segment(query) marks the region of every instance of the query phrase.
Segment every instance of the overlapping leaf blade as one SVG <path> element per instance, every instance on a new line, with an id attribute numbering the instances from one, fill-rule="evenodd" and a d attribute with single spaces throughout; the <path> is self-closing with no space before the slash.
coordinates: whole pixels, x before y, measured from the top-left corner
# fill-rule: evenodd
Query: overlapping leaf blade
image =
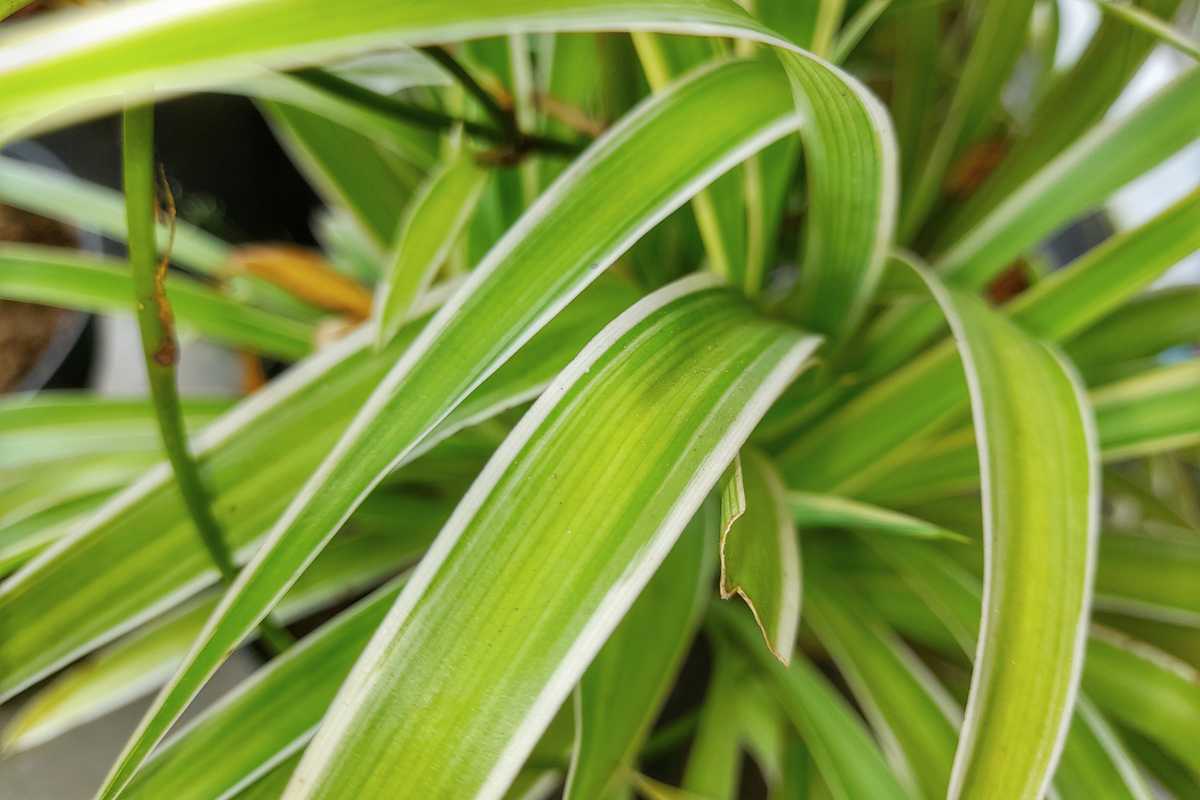
<path id="1" fill-rule="evenodd" d="M 715 502 L 705 504 L 588 668 L 575 692 L 576 740 L 564 795 L 568 799 L 601 797 L 616 786 L 622 771 L 631 768 L 633 759 L 657 715 L 693 637 L 710 590 L 718 524 Z"/>
<path id="2" fill-rule="evenodd" d="M 898 636 L 863 603 L 838 585 L 836 574 L 826 574 L 812 582 L 809 597 L 809 622 L 826 648 L 830 651 L 883 743 L 884 749 L 895 769 L 921 797 L 936 798 L 946 796 L 962 712 L 937 679 Z"/>
<path id="3" fill-rule="evenodd" d="M 838 800 L 854 800 L 867 797 L 891 800 L 900 800 L 909 796 L 895 778 L 865 727 L 846 702 L 806 658 L 798 658 L 787 668 L 762 647 L 752 621 L 738 609 L 722 606 L 713 609 L 722 629 L 742 652 L 750 654 L 768 677 L 781 706 L 807 745 L 825 782 Z"/>
<path id="4" fill-rule="evenodd" d="M 390 265 L 376 294 L 377 346 L 382 346 L 396 334 L 413 304 L 426 290 L 471 216 L 486 184 L 488 173 L 467 154 L 460 154 L 457 158 L 431 174 L 412 199 L 397 229 Z"/>
<path id="5" fill-rule="evenodd" d="M 27 750 L 152 691 L 168 679 L 220 596 L 210 592 L 65 671 L 28 701 L 3 731 L 2 748 L 11 751 Z M 277 617 L 286 623 L 370 588 L 419 557 L 451 510 L 449 502 L 397 497 L 387 505 L 387 513 L 426 517 L 429 522 L 388 533 L 370 530 L 341 537 L 314 562 L 276 609 Z"/>
<path id="6" fill-rule="evenodd" d="M 167 470 L 156 467 L 67 537 L 60 545 L 0 587 L 0 612 L 14 627 L 4 643 L 0 674 L 0 695 L 8 696 L 59 665 L 103 643 L 212 582 L 215 577 L 197 543 Z M 232 546 L 246 555 L 247 548 L 273 521 L 387 370 L 407 349 L 426 318 L 418 319 L 379 354 L 372 351 L 373 330 L 364 329 L 311 357 L 239 405 L 195 441 L 196 452 Z M 570 306 L 446 420 L 429 443 L 530 399 L 569 361 L 583 344 L 637 296 L 632 290 L 616 281 L 600 281 Z M 278 459 L 279 442 L 289 442 L 289 459 Z M 104 580 L 91 580 L 99 564 L 105 566 Z"/>
<path id="7" fill-rule="evenodd" d="M 289 791 L 303 797 L 457 794 L 500 797 L 552 714 L 648 579 L 766 408 L 805 363 L 817 340 L 758 317 L 729 290 L 710 289 L 708 279 L 692 278 L 670 285 L 636 305 L 593 341 L 535 404 L 477 480 L 367 649 L 294 777 Z M 486 625 L 480 625 L 479 609 L 495 609 Z"/>
<path id="8" fill-rule="evenodd" d="M 129 299 L 133 294 L 130 272 L 111 260 L 52 248 L 8 245 L 0 247 L 0 297 L 101 313 L 129 314 L 133 311 Z M 193 280 L 173 276 L 165 286 L 180 327 L 232 345 L 244 347 L 288 360 L 296 360 L 312 349 L 314 330 L 312 325 L 238 303 Z"/>
<path id="9" fill-rule="evenodd" d="M 231 588 L 177 676 L 163 691 L 112 776 L 107 792 L 121 786 L 238 640 L 251 630 L 375 484 L 414 450 L 454 408 L 643 233 L 725 169 L 795 128 L 798 122 L 783 73 L 771 64 L 747 60 L 723 64 L 681 81 L 673 90 L 650 99 L 597 142 L 547 191 L 473 272 L 379 384 L 334 449 L 313 474 L 268 535 L 261 549 Z M 659 145 L 663 135 L 695 131 L 665 154 Z M 623 203 L 597 207 L 596 196 L 621 196 Z M 708 111 L 714 102 L 730 112 L 715 119 Z"/>
<path id="10" fill-rule="evenodd" d="M 968 655 L 975 649 L 980 616 L 982 591 L 977 579 L 944 555 L 919 544 L 890 541 L 880 552 L 897 567 L 902 579 L 919 595 L 936 619 L 932 627 L 909 627 L 912 617 L 903 618 L 905 633 L 915 639 L 947 652 L 959 649 Z M 1146 793 L 1144 781 L 1132 766 L 1131 758 L 1120 742 L 1107 736 L 1109 725 L 1105 719 L 1090 714 L 1088 699 L 1080 694 L 1075 717 L 1069 729 L 1063 751 L 1063 762 L 1069 760 L 1066 791 L 1078 791 L 1080 783 L 1104 782 L 1113 798 L 1144 800 Z M 1139 669 L 1119 669 L 1109 678 L 1118 685 L 1127 680 L 1172 683 L 1173 679 L 1143 663 L 1140 668 L 1145 674 L 1133 677 Z M 1083 675 L 1105 674 L 1112 669 L 1111 663 L 1102 667 L 1093 661 L 1095 633 L 1088 642 L 1088 661 Z"/>

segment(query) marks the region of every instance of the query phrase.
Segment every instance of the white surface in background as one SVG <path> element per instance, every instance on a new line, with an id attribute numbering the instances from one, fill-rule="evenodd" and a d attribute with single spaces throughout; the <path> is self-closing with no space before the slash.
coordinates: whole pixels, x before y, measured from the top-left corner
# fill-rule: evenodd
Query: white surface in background
<path id="1" fill-rule="evenodd" d="M 95 391 L 101 394 L 119 396 L 146 395 L 148 388 L 137 326 L 132 318 L 97 317 L 97 357 L 92 378 Z M 236 355 L 227 349 L 206 341 L 185 339 L 180 342 L 180 360 L 177 371 L 180 393 L 186 396 L 231 396 L 240 393 L 240 366 Z"/>
<path id="2" fill-rule="evenodd" d="M 1079 58 L 1099 24 L 1101 14 L 1092 0 L 1059 0 L 1060 25 L 1058 45 L 1055 61 L 1056 69 L 1061 70 L 1072 64 Z"/>

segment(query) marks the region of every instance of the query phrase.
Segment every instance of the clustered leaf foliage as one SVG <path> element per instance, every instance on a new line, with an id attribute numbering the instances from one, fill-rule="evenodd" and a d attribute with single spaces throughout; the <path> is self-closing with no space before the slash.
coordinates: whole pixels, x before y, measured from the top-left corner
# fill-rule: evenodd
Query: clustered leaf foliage
<path id="1" fill-rule="evenodd" d="M 1029 798 L 1200 798 L 1200 287 L 1156 288 L 1163 274 L 1200 250 L 1200 187 L 1124 228 L 1103 211 L 1111 195 L 1200 139 L 1200 86 L 1193 0 L 1107 0 L 1082 54 L 1061 54 L 1055 0 L 976 3 L 869 0 L 394 0 L 146 0 L 47 10 L 0 0 L 0 61 L 0 144 L 112 112 L 125 115 L 123 193 L 2 155 L 0 201 L 129 243 L 127 259 L 25 243 L 0 243 L 0 297 L 139 319 L 152 387 L 147 399 L 58 391 L 0 398 L 0 700 L 18 708 L 0 737 L 0 765 L 138 698 L 154 698 L 95 795 L 99 798 L 736 798 Z M 248 96 L 323 202 L 312 218 L 317 249 L 269 241 L 235 247 L 181 216 L 156 172 L 153 104 L 198 90 Z M 241 353 L 253 378 L 266 358 L 287 367 L 240 398 L 178 397 L 174 337 L 211 339 Z M 262 638 L 260 670 L 184 725 L 175 724 L 233 650 Z M 1156 46 L 1184 64 L 1175 78 L 1133 108 L 1118 101 Z M 1071 233 L 1088 216 L 1110 233 L 1098 242 Z"/>

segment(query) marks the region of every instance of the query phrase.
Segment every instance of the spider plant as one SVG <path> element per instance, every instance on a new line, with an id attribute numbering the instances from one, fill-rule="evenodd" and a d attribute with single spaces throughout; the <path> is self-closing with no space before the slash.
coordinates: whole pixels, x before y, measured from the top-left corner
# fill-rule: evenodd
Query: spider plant
<path id="1" fill-rule="evenodd" d="M 128 261 L 27 246 L 0 246 L 0 296 L 138 318 L 152 387 L 148 399 L 53 394 L 5 399 L 0 415 L 0 699 L 23 698 L 3 747 L 27 750 L 147 693 L 155 698 L 96 796 L 103 798 L 697 797 L 990 798 L 1200 797 L 1200 288 L 1153 289 L 1165 271 L 1200 248 L 1200 190 L 1056 264 L 1045 242 L 1200 136 L 1200 70 L 1190 67 L 1135 108 L 1111 109 L 1154 46 L 1193 53 L 1189 4 L 1174 0 L 1109 3 L 1083 54 L 1059 64 L 1055 2 L 696 0 L 140 0 L 46 13 L 0 35 L 0 138 L 8 140 L 113 111 L 124 115 L 124 195 L 29 165 L 0 159 L 0 200 L 128 241 Z M 325 203 L 314 220 L 320 251 L 266 242 L 236 248 L 174 216 L 154 159 L 153 103 L 200 89 L 251 96 Z M 175 386 L 176 331 L 292 365 L 245 398 L 178 398 Z M 259 636 L 277 653 L 251 678 L 181 729 L 174 724 L 234 649 Z M 323 608 L 321 626 L 286 627 Z"/>

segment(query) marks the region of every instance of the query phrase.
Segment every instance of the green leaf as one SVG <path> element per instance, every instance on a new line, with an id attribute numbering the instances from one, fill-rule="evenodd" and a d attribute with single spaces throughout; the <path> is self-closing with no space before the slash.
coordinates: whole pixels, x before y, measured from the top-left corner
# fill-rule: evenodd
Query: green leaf
<path id="1" fill-rule="evenodd" d="M 979 625 L 982 593 L 978 580 L 948 558 L 927 545 L 896 540 L 879 541 L 878 551 L 896 566 L 902 578 L 922 599 L 951 634 L 951 649 L 956 646 L 969 655 L 976 647 L 976 632 Z M 1130 759 L 1119 743 L 1108 737 L 1104 719 L 1095 720 L 1086 712 L 1089 705 L 1087 697 L 1080 695 L 1075 719 L 1068 730 L 1061 763 L 1066 764 L 1068 791 L 1073 790 L 1078 781 L 1105 781 L 1111 797 L 1145 799 L 1145 789 L 1140 777 L 1129 769 Z M 1096 663 L 1097 642 L 1094 625 L 1088 643 L 1084 674 L 1085 688 L 1090 692 L 1095 686 L 1089 683 L 1096 676 L 1108 675 L 1108 665 L 1098 667 Z M 925 637 L 931 630 L 907 628 L 904 633 L 940 649 L 945 642 Z M 1161 680 L 1158 668 L 1144 667 L 1151 682 Z M 1112 678 L 1117 682 L 1142 679 L 1127 675 Z M 890 600 L 880 609 L 892 608 Z"/>
<path id="2" fill-rule="evenodd" d="M 881 507 L 836 496 L 793 491 L 788 491 L 785 497 L 793 519 L 799 527 L 838 527 L 871 530 L 917 538 L 963 540 L 963 536 L 922 519 Z"/>
<path id="3" fill-rule="evenodd" d="M 0 506 L 5 509 L 0 515 L 0 525 L 11 525 L 64 501 L 74 499 L 103 490 L 111 490 L 125 484 L 159 460 L 160 454 L 152 451 L 106 453 L 64 460 L 26 473 L 23 479 L 16 480 L 0 489 Z"/>
<path id="4" fill-rule="evenodd" d="M 1034 4 L 1033 0 L 1012 0 L 1002 3 L 987 3 L 978 8 L 979 19 L 968 55 L 959 77 L 941 128 L 921 161 L 923 165 L 911 194 L 905 198 L 900 236 L 902 241 L 912 241 L 937 202 L 946 174 L 954 158 L 986 132 L 997 102 L 1022 50 Z"/>
<path id="5" fill-rule="evenodd" d="M 8 395 L 0 399 L 0 474 L 6 474 L 32 465 L 65 458 L 76 458 L 88 454 L 153 450 L 158 446 L 152 410 L 145 399 L 112 398 L 85 392 L 44 391 L 34 395 Z M 233 405 L 233 400 L 221 398 L 189 398 L 182 399 L 182 410 L 189 432 L 193 435 L 216 419 Z"/>
<path id="6" fill-rule="evenodd" d="M 1155 743 L 1146 737 L 1126 727 L 1122 727 L 1119 732 L 1123 741 L 1131 753 L 1152 773 L 1155 780 L 1176 797 L 1190 797 L 1200 794 L 1200 779 L 1177 760 L 1173 758 Z"/>
<path id="7" fill-rule="evenodd" d="M 977 225 L 943 250 L 933 264 L 958 286 L 979 287 L 1022 252 L 1056 228 L 1101 201 L 1114 190 L 1153 167 L 1194 140 L 1200 114 L 1196 101 L 1200 96 L 1200 68 L 1185 72 L 1129 114 L 1102 122 L 1034 175 Z"/>
<path id="8" fill-rule="evenodd" d="M 1167 22 L 1128 1 L 1102 0 L 1094 0 L 1103 12 L 1120 20 L 1154 37 L 1160 41 L 1195 59 L 1200 60 L 1200 44 L 1174 28 Z"/>
<path id="9" fill-rule="evenodd" d="M 737 167 L 715 180 L 711 186 L 697 194 L 690 203 L 707 255 L 709 268 L 733 285 L 747 286 L 748 257 L 746 204 L 743 186 L 746 176 L 744 167 Z M 664 36 L 634 31 L 631 36 L 648 82 L 654 91 L 662 91 L 676 78 L 703 63 L 722 57 L 727 49 L 721 41 L 712 38 Z"/>
<path id="10" fill-rule="evenodd" d="M 270 73 L 218 88 L 253 98 L 272 101 L 300 108 L 364 135 L 388 155 L 397 157 L 412 167 L 423 170 L 436 161 L 438 142 L 436 132 L 415 125 L 412 121 L 389 111 L 386 105 L 395 93 L 412 88 L 446 85 L 450 78 L 424 55 L 414 50 L 393 49 L 358 56 L 325 69 L 312 68 L 296 73 Z"/>
<path id="11" fill-rule="evenodd" d="M 336 707 L 309 749 L 292 786 L 307 796 L 395 794 L 398 776 L 425 797 L 455 787 L 456 792 L 496 796 L 508 785 L 540 730 L 643 586 L 766 407 L 803 366 L 817 342 L 799 332 L 761 320 L 727 290 L 711 289 L 707 278 L 689 278 L 646 298 L 593 340 L 530 410 L 469 492 L 349 679 Z M 504 592 L 509 619 L 492 618 L 484 625 L 468 609 Z M 366 742 L 385 743 L 378 763 L 367 764 L 352 756 Z M 463 714 L 487 718 L 487 725 L 462 727 Z M 549 509 L 542 500 L 549 486 L 560 501 Z M 432 650 L 442 654 L 435 663 L 421 656 Z M 570 560 L 549 557 L 559 551 L 572 553 Z M 457 599 L 454 605 L 441 600 L 449 590 Z M 629 386 L 655 387 L 650 394 Z"/>
<path id="12" fill-rule="evenodd" d="M 292 159 L 331 206 L 347 209 L 377 247 L 386 248 L 393 240 L 396 223 L 421 179 L 420 169 L 394 157 L 361 132 L 297 106 L 271 101 L 260 101 L 259 106 Z"/>
<path id="13" fill-rule="evenodd" d="M 1114 363 L 1133 362 L 1155 356 L 1172 347 L 1200 342 L 1200 286 L 1178 286 L 1146 293 L 1116 309 L 1068 342 L 1063 349 L 1086 377 Z"/>
<path id="14" fill-rule="evenodd" d="M 200 800 L 222 796 L 248 783 L 305 745 L 327 710 L 340 685 L 401 590 L 404 580 L 398 578 L 365 598 L 278 657 L 198 717 L 158 751 L 122 796 L 133 798 L 173 797 Z"/>
<path id="15" fill-rule="evenodd" d="M 1150 370 L 1093 391 L 1088 398 L 1095 412 L 1102 458 L 1109 462 L 1188 447 L 1200 437 L 1200 412 L 1193 401 L 1200 376 L 1200 360 Z M 875 502 L 917 502 L 968 491 L 979 485 L 979 474 L 971 430 L 959 430 L 911 451 L 889 466 L 894 477 L 864 490 L 864 497 Z"/>
<path id="16" fill-rule="evenodd" d="M 277 763 L 259 777 L 231 796 L 236 800 L 280 800 L 293 772 L 298 764 L 302 753 L 296 753 Z"/>
<path id="17" fill-rule="evenodd" d="M 395 796 L 402 784 L 423 796 L 447 792 L 499 797 L 559 704 L 640 591 L 768 405 L 804 365 L 817 343 L 811 336 L 759 318 L 728 290 L 710 288 L 711 280 L 699 276 L 676 283 L 643 300 L 594 339 L 535 404 L 473 486 L 360 661 L 301 764 L 290 790 L 308 796 Z M 484 625 L 476 609 L 493 607 Z M 375 755 L 361 758 L 368 741 Z M 570 560 L 549 554 L 571 552 Z"/>
<path id="18" fill-rule="evenodd" d="M 796 658 L 787 668 L 760 646 L 760 637 L 749 617 L 725 605 L 716 605 L 711 613 L 739 650 L 752 658 L 769 678 L 781 706 L 807 745 L 821 775 L 838 800 L 873 798 L 902 800 L 909 797 L 897 782 L 865 727 L 847 703 L 806 658 Z"/>
<path id="19" fill-rule="evenodd" d="M 1132 615 L 1200 628 L 1200 541 L 1192 530 L 1158 531 L 1152 533 L 1130 532 L 1106 528 L 1100 540 L 1100 556 L 1096 577 L 1096 607 Z"/>
<path id="20" fill-rule="evenodd" d="M 1147 287 L 1168 269 L 1200 249 L 1200 188 L 1187 194 L 1146 223 L 1117 235 L 1073 262 L 1065 269 L 1054 272 L 1014 300 L 1007 309 L 1016 323 L 1052 341 L 1062 341 L 1079 332 L 1084 331 Z"/>
<path id="21" fill-rule="evenodd" d="M 34 747 L 148 693 L 167 680 L 218 601 L 219 594 L 210 593 L 133 634 L 90 659 L 69 668 L 24 705 L 3 732 L 0 749 L 18 751 Z M 320 556 L 285 597 L 276 611 L 277 618 L 287 623 L 372 586 L 421 554 L 450 510 L 446 502 L 399 497 L 387 507 L 392 514 L 424 515 L 430 524 L 409 527 L 398 533 L 365 533 L 340 537 Z M 438 504 L 445 510 L 437 514 Z"/>
<path id="22" fill-rule="evenodd" d="M 746 602 L 762 632 L 766 646 L 784 665 L 791 661 L 800 619 L 802 590 L 800 551 L 783 483 L 769 459 L 749 448 L 740 455 L 744 492 L 744 511 L 722 530 L 720 538 L 721 596 L 726 599 L 739 595 Z"/>
<path id="23" fill-rule="evenodd" d="M 0 574 L 7 574 L 30 560 L 36 555 L 64 536 L 85 517 L 94 512 L 113 495 L 111 490 L 102 490 L 48 506 L 17 521 L 0 527 Z"/>
<path id="24" fill-rule="evenodd" d="M 24 245 L 0 245 L 0 297 L 101 313 L 124 315 L 132 313 L 133 289 L 129 270 L 113 260 L 59 249 Z M 294 361 L 312 350 L 314 329 L 311 325 L 235 302 L 196 281 L 173 275 L 166 281 L 166 290 L 180 327 L 234 346 L 242 347 Z"/>
<path id="25" fill-rule="evenodd" d="M 968 702 L 949 796 L 1039 796 L 1046 791 L 1066 733 L 1082 667 L 1099 515 L 1099 461 L 1093 422 L 1079 386 L 1056 356 L 972 295 L 948 291 L 930 277 L 929 286 L 947 316 L 961 352 L 970 392 L 980 459 L 984 510 L 985 571 L 984 610 Z"/>
<path id="26" fill-rule="evenodd" d="M 661 707 L 681 665 L 707 602 L 711 585 L 714 547 L 719 522 L 714 503 L 705 504 L 587 669 L 575 692 L 576 740 L 564 795 L 566 799 L 604 797 L 624 771 L 629 769 Z"/>
<path id="27" fill-rule="evenodd" d="M 1105 16 L 1081 55 L 1066 71 L 1055 79 L 1038 101 L 1025 130 L 1012 132 L 1018 137 L 997 168 L 968 199 L 947 209 L 947 219 L 940 225 L 938 249 L 960 238 L 1045 165 L 1103 119 L 1142 65 L 1156 43 L 1154 38 L 1116 19 Z M 1171 16 L 1180 5 L 1180 0 L 1136 0 L 1139 6 L 1165 17 Z"/>
<path id="28" fill-rule="evenodd" d="M 344 3 L 335 17 L 321 0 L 274 0 L 266 4 L 252 0 L 236 0 L 216 6 L 180 6 L 169 0 L 148 0 L 133 8 L 101 8 L 16 29 L 0 39 L 0 49 L 7 54 L 0 68 L 0 141 L 34 128 L 100 114 L 132 102 L 193 91 L 260 75 L 263 67 L 286 68 L 358 54 L 379 46 L 394 47 L 499 35 L 513 31 L 639 29 L 739 36 L 786 45 L 729 1 L 705 0 L 644 2 L 640 0 L 504 0 L 477 0 L 453 4 L 381 4 L 360 0 Z"/>
<path id="29" fill-rule="evenodd" d="M 650 99 L 600 139 L 547 191 L 466 280 L 376 388 L 342 438 L 292 501 L 210 620 L 188 660 L 159 697 L 112 776 L 108 791 L 120 786 L 225 657 L 233 643 L 247 634 L 366 494 L 394 465 L 406 459 L 453 409 L 646 230 L 718 174 L 799 124 L 784 77 L 779 69 L 758 61 L 735 61 L 707 70 Z M 664 135 L 674 135 L 677 146 L 665 152 L 659 147 Z M 597 206 L 596 197 L 621 196 L 622 202 Z M 729 112 L 714 119 L 709 110 L 715 104 Z M 692 137 L 678 137 L 680 130 L 697 132 Z"/>
<path id="30" fill-rule="evenodd" d="M 797 102 L 808 120 L 801 130 L 809 205 L 803 266 L 792 300 L 803 324 L 837 339 L 855 330 L 880 281 L 896 223 L 899 172 L 895 138 L 887 111 L 863 85 L 843 72 L 816 59 L 789 52 L 779 54 L 795 86 Z"/>
<path id="31" fill-rule="evenodd" d="M 841 64 L 854 50 L 892 3 L 892 0 L 869 0 L 863 3 L 842 28 L 838 35 L 837 40 L 830 54 L 830 61 Z"/>
<path id="32" fill-rule="evenodd" d="M 1103 628 L 1094 627 L 1088 650 L 1088 665 L 1084 677 L 1084 687 L 1087 693 L 1116 720 L 1151 738 L 1191 770 L 1195 775 L 1200 776 L 1200 753 L 1194 745 L 1200 738 L 1200 674 L 1186 664 L 1147 644 Z"/>
<path id="33" fill-rule="evenodd" d="M 850 399 L 803 433 L 779 456 L 779 462 L 790 487 L 855 495 L 867 494 L 876 502 L 887 502 L 877 489 L 892 483 L 921 488 L 915 477 L 904 474 L 913 469 L 911 462 L 943 456 L 920 436 L 957 419 L 966 399 L 950 341 L 931 348 L 892 375 Z M 1187 197 L 1141 227 L 1117 237 L 1026 292 L 1011 308 L 1015 320 L 1034 336 L 1061 340 L 1078 334 L 1112 308 L 1141 291 L 1175 263 L 1195 239 L 1198 196 Z M 953 455 L 959 474 L 974 461 L 961 451 Z M 908 269 L 909 260 L 897 255 L 895 263 Z M 1153 247 L 1141 247 L 1142 236 L 1157 244 Z M 960 447 L 970 448 L 969 436 L 958 441 Z M 1185 244 L 1176 248 L 1176 238 Z"/>
<path id="34" fill-rule="evenodd" d="M 911 197 L 913 184 L 918 179 L 919 155 L 924 142 L 931 140 L 931 116 L 928 110 L 935 101 L 939 83 L 938 58 L 941 41 L 941 10 L 936 4 L 908 3 L 896 9 L 893 15 L 895 35 L 907 44 L 897 49 L 889 108 L 895 125 L 902 173 L 902 198 Z"/>
<path id="35" fill-rule="evenodd" d="M 2 647 L 5 658 L 0 675 L 0 697 L 9 696 L 45 674 L 175 604 L 216 579 L 197 543 L 167 469 L 151 470 L 55 548 L 0 587 L 0 615 L 13 626 Z M 382 352 L 372 350 L 373 331 L 366 327 L 314 355 L 247 399 L 193 442 L 205 479 L 214 494 L 216 512 L 233 547 L 245 556 L 317 465 L 383 375 L 407 349 L 425 321 L 418 319 Z M 429 440 L 428 447 L 467 426 L 532 399 L 599 329 L 630 303 L 635 293 L 617 281 L 598 281 L 466 400 Z M 288 458 L 278 458 L 282 441 L 288 445 Z M 436 305 L 435 295 L 425 305 Z"/>
<path id="36" fill-rule="evenodd" d="M 1195 401 L 1200 387 L 1200 358 L 1156 369 L 1097 389 L 1091 395 L 1101 433 L 1106 460 L 1122 459 L 1190 446 L 1200 441 L 1200 405 Z"/>
<path id="37" fill-rule="evenodd" d="M 917 796 L 931 798 L 946 796 L 963 711 L 920 659 L 868 606 L 841 585 L 836 572 L 818 572 L 808 585 L 808 621 L 824 646 L 829 650 L 880 739 L 891 764 Z"/>
<path id="38" fill-rule="evenodd" d="M 474 162 L 470 154 L 464 153 L 428 177 L 406 209 L 398 230 L 390 263 L 376 295 L 377 347 L 381 347 L 397 334 L 416 299 L 425 292 L 473 213 L 486 183 L 488 173 Z"/>
<path id="39" fill-rule="evenodd" d="M 1138 108 L 1123 116 L 1101 122 L 1009 194 L 979 222 L 939 249 L 932 262 L 950 284 L 966 288 L 981 288 L 999 272 L 1055 230 L 1104 200 L 1108 195 L 1194 141 L 1200 122 L 1200 68 L 1194 68 L 1175 79 Z M 870 375 L 881 375 L 902 364 L 936 332 L 943 322 L 931 307 L 919 305 L 887 317 L 873 333 L 873 345 L 864 366 Z"/>
<path id="40" fill-rule="evenodd" d="M 1092 800 L 1096 798 L 1129 798 L 1137 800 L 1150 800 L 1154 796 L 1141 774 L 1140 768 L 1126 752 L 1117 733 L 1087 698 L 1082 696 L 1077 700 L 1075 713 L 1055 777 L 1055 787 L 1060 800 Z"/>
<path id="41" fill-rule="evenodd" d="M 682 786 L 687 791 L 710 800 L 734 800 L 739 785 L 742 765 L 742 731 L 738 722 L 743 700 L 742 691 L 753 678 L 750 669 L 754 666 L 745 659 L 726 641 L 717 639 L 711 642 L 712 666 L 707 689 L 705 693 L 695 736 L 689 748 Z"/>
<path id="42" fill-rule="evenodd" d="M 6 204 L 68 223 L 85 230 L 97 232 L 118 240 L 126 239 L 126 224 L 123 196 L 118 192 L 83 180 L 73 175 L 46 167 L 0 156 L 0 200 Z M 223 242 L 182 220 L 176 220 L 171 255 L 173 261 L 203 273 L 216 275 L 229 258 L 230 247 Z M 165 250 L 170 235 L 166 225 L 158 225 L 159 247 Z"/>

